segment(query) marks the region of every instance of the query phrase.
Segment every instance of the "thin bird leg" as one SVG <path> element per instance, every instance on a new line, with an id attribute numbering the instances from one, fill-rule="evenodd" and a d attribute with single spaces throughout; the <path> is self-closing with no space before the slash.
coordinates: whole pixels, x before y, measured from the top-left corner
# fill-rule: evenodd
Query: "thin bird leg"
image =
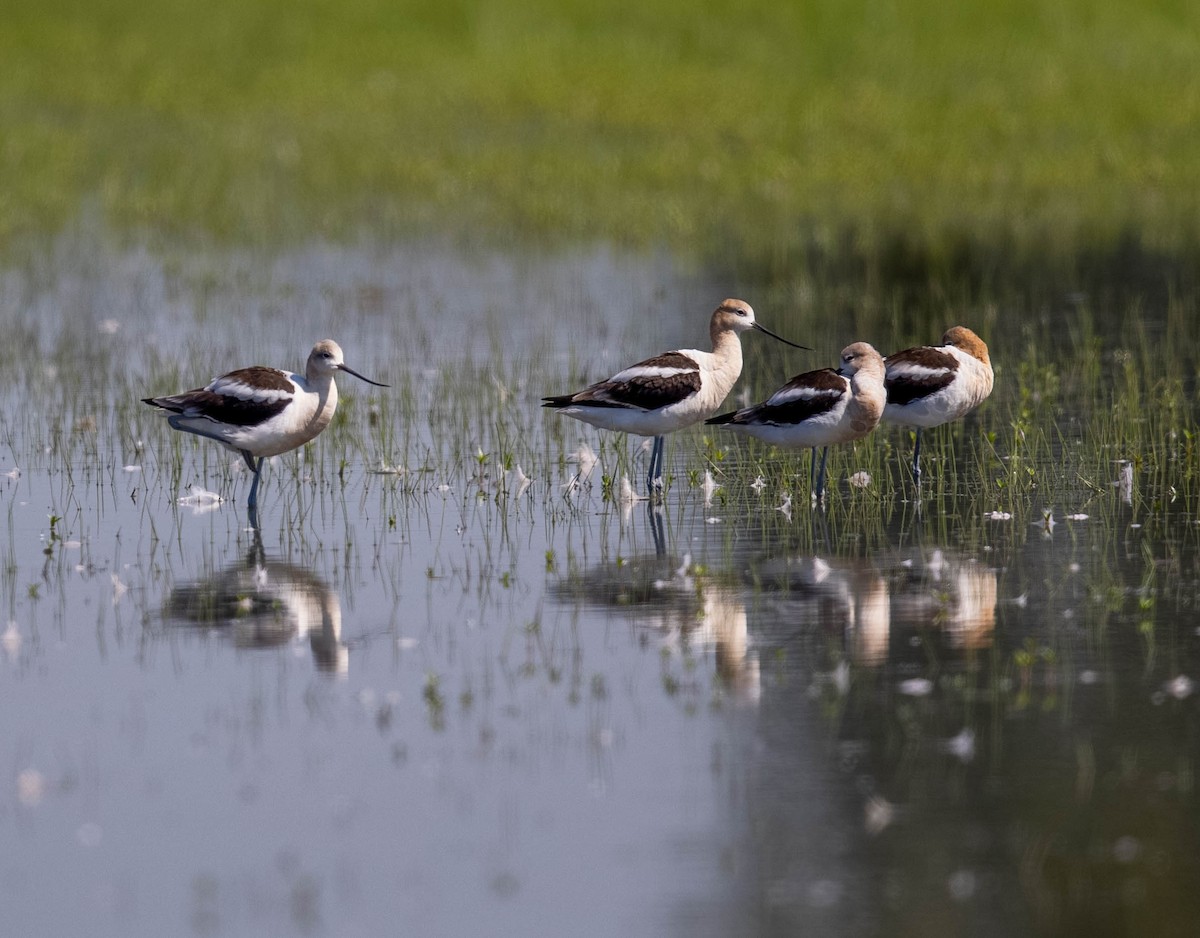
<path id="1" fill-rule="evenodd" d="M 828 453 L 828 445 L 822 449 L 822 456 L 816 484 L 816 497 L 817 501 L 823 500 L 826 472 L 826 464 Z"/>
<path id="2" fill-rule="evenodd" d="M 655 490 L 661 490 L 663 486 L 662 470 L 663 466 L 663 451 L 665 447 L 665 437 L 661 435 L 654 437 L 647 480 L 648 493 L 653 494 Z"/>
<path id="3" fill-rule="evenodd" d="M 817 447 L 811 447 L 810 468 L 810 491 L 814 491 L 817 462 Z"/>
<path id="4" fill-rule="evenodd" d="M 919 461 L 921 434 L 921 428 L 916 428 L 913 462 L 912 467 L 913 476 L 919 483 L 921 475 L 921 471 Z"/>
<path id="5" fill-rule="evenodd" d="M 260 465 L 255 465 L 255 459 L 249 451 L 244 449 L 239 451 L 250 471 L 255 473 L 259 471 Z"/>
<path id="6" fill-rule="evenodd" d="M 256 509 L 257 501 L 257 490 L 260 482 L 262 465 L 264 461 L 262 457 L 258 458 L 256 467 L 251 461 L 253 457 L 244 451 L 243 453 L 254 472 L 254 476 L 248 499 L 247 507 L 252 511 Z"/>

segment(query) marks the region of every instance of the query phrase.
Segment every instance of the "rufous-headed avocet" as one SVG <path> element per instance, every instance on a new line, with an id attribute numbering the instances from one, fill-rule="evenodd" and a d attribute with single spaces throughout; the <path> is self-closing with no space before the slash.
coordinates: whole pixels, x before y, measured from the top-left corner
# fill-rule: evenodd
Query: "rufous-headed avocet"
<path id="1" fill-rule="evenodd" d="M 954 326 L 944 333 L 941 345 L 913 347 L 885 357 L 887 403 L 883 416 L 883 421 L 916 428 L 912 472 L 918 484 L 921 476 L 919 458 L 922 429 L 936 427 L 963 417 L 981 404 L 991 394 L 994 378 L 988 348 L 982 339 L 970 329 L 963 326 Z"/>

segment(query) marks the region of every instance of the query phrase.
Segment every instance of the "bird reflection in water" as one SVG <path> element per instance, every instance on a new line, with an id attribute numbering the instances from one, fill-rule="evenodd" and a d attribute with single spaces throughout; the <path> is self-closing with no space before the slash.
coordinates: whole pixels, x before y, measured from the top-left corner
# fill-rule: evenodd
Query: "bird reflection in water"
<path id="1" fill-rule="evenodd" d="M 273 648 L 307 640 L 317 669 L 344 676 L 348 669 L 348 649 L 341 639 L 341 612 L 339 595 L 312 571 L 301 566 L 267 558 L 257 533 L 245 561 L 232 565 L 217 574 L 174 588 L 167 601 L 164 616 L 168 624 L 180 624 L 227 633 L 237 648 Z"/>
<path id="2" fill-rule="evenodd" d="M 933 626 L 939 628 L 951 649 L 974 651 L 990 647 L 993 643 L 998 592 L 996 571 L 976 562 L 955 556 L 947 556 L 941 549 L 933 549 L 923 563 L 915 562 L 901 566 L 904 573 L 893 586 L 893 621 L 911 629 Z"/>
<path id="3" fill-rule="evenodd" d="M 564 603 L 580 602 L 623 615 L 637 631 L 639 639 L 683 655 L 713 651 L 715 672 L 723 688 L 739 703 L 756 703 L 760 695 L 759 661 L 749 645 L 746 608 L 741 589 L 715 583 L 708 576 L 695 573 L 690 556 L 672 557 L 658 551 L 663 541 L 655 534 L 656 552 L 598 565 L 580 573 L 567 575 L 551 588 L 556 599 Z"/>
<path id="4" fill-rule="evenodd" d="M 878 560 L 851 558 L 791 557 L 762 566 L 756 576 L 768 588 L 773 585 L 790 590 L 790 600 L 802 608 L 801 620 L 811 617 L 825 627 L 841 627 L 846 653 L 852 664 L 873 668 L 905 655 L 913 635 L 938 636 L 953 650 L 973 651 L 989 647 L 993 639 L 997 598 L 997 571 L 971 560 L 948 556 L 937 548 L 922 559 L 900 559 L 892 566 L 880 566 Z"/>

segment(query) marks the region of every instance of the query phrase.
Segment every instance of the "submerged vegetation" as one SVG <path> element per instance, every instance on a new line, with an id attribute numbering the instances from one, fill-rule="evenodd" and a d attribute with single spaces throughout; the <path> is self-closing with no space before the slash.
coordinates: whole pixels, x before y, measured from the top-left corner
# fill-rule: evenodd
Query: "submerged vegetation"
<path id="1" fill-rule="evenodd" d="M 992 262 L 1049 255 L 1066 260 L 1131 237 L 1154 250 L 1194 251 L 1200 237 L 1195 161 L 1200 114 L 1200 7 L 1178 0 L 1120 6 L 1080 0 L 894 4 L 873 0 L 688 5 L 666 0 L 597 5 L 579 0 L 423 3 L 370 0 L 309 4 L 118 0 L 98 5 L 55 0 L 10 7 L 0 37 L 0 122 L 6 130 L 0 153 L 0 237 L 54 229 L 90 208 L 121 230 L 214 235 L 240 242 L 421 230 L 650 243 L 726 260 L 816 249 L 829 258 L 850 255 L 953 266 L 965 251 L 985 250 Z"/>
<path id="2" fill-rule="evenodd" d="M 330 302 L 325 296 L 299 300 L 305 279 L 316 277 L 330 296 L 369 296 L 366 310 L 352 301 L 338 337 L 360 368 L 393 386 L 376 397 L 347 384 L 334 424 L 316 443 L 268 468 L 268 502 L 285 511 L 299 484 L 302 517 L 323 492 L 381 501 L 371 513 L 404 530 L 410 512 L 427 516 L 429 501 L 482 499 L 505 515 L 544 513 L 549 523 L 623 498 L 625 476 L 639 489 L 647 458 L 641 441 L 558 419 L 536 406 L 541 395 L 609 372 L 578 356 L 579 329 L 550 302 L 525 309 L 530 336 L 506 343 L 487 333 L 509 313 L 503 300 L 470 314 L 486 325 L 464 346 L 459 319 L 433 320 L 398 296 L 385 271 L 408 264 L 403 253 L 370 271 L 346 275 L 341 252 L 276 262 L 273 273 L 252 289 L 254 257 L 218 255 L 161 286 L 182 319 L 174 332 L 155 333 L 157 302 L 124 305 L 125 322 L 102 321 L 87 344 L 78 326 L 94 317 L 94 297 L 147 288 L 164 275 L 153 258 L 112 256 L 103 264 L 114 272 L 101 291 L 55 293 L 29 302 L 31 314 L 52 305 L 64 316 L 61 327 L 16 325 L 3 362 L 16 383 L 0 425 L 13 464 L 53 479 L 58 495 L 49 508 L 70 522 L 97 495 L 115 498 L 126 466 L 141 466 L 144 482 L 135 501 L 152 515 L 196 484 L 241 501 L 245 488 L 237 458 L 217 447 L 178 437 L 137 404 L 142 396 L 207 381 L 212 375 L 262 360 L 299 367 L 293 335 L 315 338 L 329 328 Z M 1200 337 L 1188 325 L 1187 296 L 1172 300 L 1154 319 L 1122 318 L 1120 304 L 1098 313 L 1082 299 L 1065 314 L 1006 325 L 995 309 L 941 311 L 926 304 L 919 317 L 937 327 L 905 327 L 886 306 L 865 304 L 847 325 L 832 324 L 819 310 L 838 307 L 837 291 L 818 287 L 786 330 L 799 337 L 820 336 L 821 351 L 797 353 L 748 343 L 746 369 L 731 401 L 763 398 L 790 373 L 818 366 L 851 328 L 891 351 L 968 320 L 989 340 L 997 374 L 994 394 L 969 418 L 924 434 L 924 524 L 944 524 L 947 511 L 978 541 L 990 515 L 1007 516 L 1022 539 L 1048 514 L 1056 523 L 1073 514 L 1115 518 L 1126 504 L 1143 524 L 1172 525 L 1200 514 L 1196 363 L 1200 360 Z M 712 426 L 673 433 L 667 448 L 670 502 L 686 512 L 709 511 L 735 525 L 744 514 L 763 538 L 784 537 L 811 513 L 809 455 L 741 440 Z M 913 511 L 912 433 L 884 426 L 859 442 L 830 450 L 831 491 L 824 513 L 835 528 L 880 534 Z M 289 328 L 244 340 L 238 331 L 212 327 L 212 295 L 266 322 L 272 310 L 291 304 Z M 45 269 L 8 273 L 8 294 L 36 297 Z M 602 323 L 614 335 L 635 332 L 641 311 L 630 309 Z M 610 351 L 621 358 L 655 351 L 629 339 Z M 596 461 L 583 490 L 569 485 L 592 453 Z M 397 312 L 376 316 L 377 305 Z"/>

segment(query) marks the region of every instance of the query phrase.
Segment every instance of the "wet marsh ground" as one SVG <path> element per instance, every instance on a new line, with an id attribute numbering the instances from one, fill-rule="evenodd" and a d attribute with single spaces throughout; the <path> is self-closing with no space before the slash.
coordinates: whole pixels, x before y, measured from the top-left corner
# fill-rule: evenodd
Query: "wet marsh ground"
<path id="1" fill-rule="evenodd" d="M 0 323 L 0 512 L 0 903 L 12 934 L 1048 935 L 1191 935 L 1197 918 L 1200 535 L 1196 134 L 1200 6 L 1165 0 L 1125 7 L 1063 2 L 708 4 L 477 3 L 49 3 L 10 8 L 0 38 Z M 970 419 L 923 435 L 926 484 L 913 491 L 910 435 L 893 429 L 831 452 L 828 505 L 808 501 L 808 458 L 695 428 L 667 441 L 668 494 L 657 509 L 622 495 L 645 478 L 646 448 L 541 410 L 537 403 L 662 349 L 703 345 L 710 310 L 725 296 L 745 297 L 764 324 L 816 351 L 746 338 L 746 366 L 730 404 L 760 400 L 792 374 L 831 364 L 851 340 L 892 352 L 967 324 L 990 343 L 997 389 Z M 315 443 L 265 468 L 256 531 L 246 524 L 247 472 L 233 453 L 172 431 L 140 398 L 193 387 L 230 368 L 259 363 L 294 368 L 326 336 L 385 390 L 343 380 L 337 418 Z"/>
<path id="2" fill-rule="evenodd" d="M 867 291 L 851 311 L 836 279 L 741 282 L 660 256 L 582 249 L 537 254 L 394 242 L 268 252 L 148 252 L 81 228 L 0 277 L 12 341 L 5 347 L 0 497 L 4 497 L 3 762 L 0 865 L 8 922 L 21 933 L 254 934 L 479 933 L 894 934 L 1187 934 L 1197 910 L 1196 680 L 1200 680 L 1200 483 L 1197 479 L 1196 294 L 1065 279 L 1056 289 L 963 290 L 959 300 Z M 645 448 L 543 411 L 537 401 L 657 349 L 701 344 L 710 308 L 726 294 L 745 295 L 768 326 L 817 349 L 800 353 L 748 337 L 746 371 L 734 394 L 758 399 L 792 373 L 830 363 L 851 338 L 895 349 L 967 322 L 991 343 L 996 393 L 969 421 L 925 434 L 926 481 L 918 498 L 906 470 L 912 439 L 889 429 L 831 454 L 831 495 L 823 512 L 808 503 L 808 458 L 695 430 L 668 440 L 669 493 L 660 508 L 621 499 L 623 476 L 643 485 Z M 258 362 L 297 367 L 315 339 L 332 336 L 353 366 L 393 389 L 344 382 L 336 422 L 304 451 L 270 461 L 260 492 L 260 531 L 246 526 L 247 474 L 232 453 L 173 432 L 139 398 L 195 385 L 230 367 Z"/>

